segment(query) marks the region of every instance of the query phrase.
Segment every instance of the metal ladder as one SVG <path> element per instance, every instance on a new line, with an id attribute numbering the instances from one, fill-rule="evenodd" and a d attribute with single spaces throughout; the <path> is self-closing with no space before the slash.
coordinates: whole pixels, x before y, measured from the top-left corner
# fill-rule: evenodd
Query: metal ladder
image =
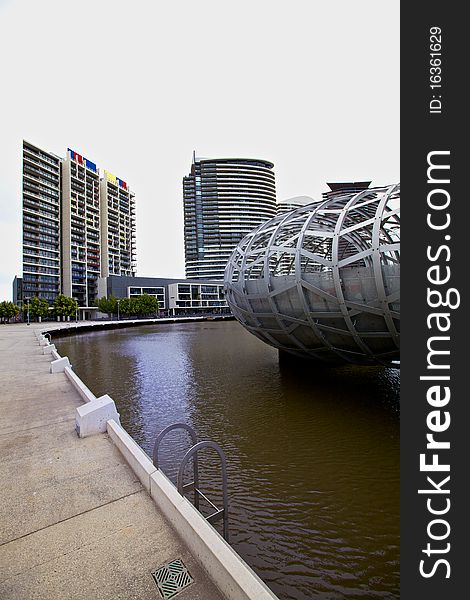
<path id="1" fill-rule="evenodd" d="M 228 516 L 227 472 L 225 454 L 219 445 L 212 441 L 202 441 L 198 442 L 196 434 L 193 428 L 184 423 L 174 423 L 161 431 L 156 438 L 153 451 L 153 463 L 156 468 L 159 468 L 159 451 L 160 445 L 164 437 L 171 431 L 178 429 L 182 429 L 188 432 L 192 441 L 192 447 L 187 451 L 182 460 L 179 469 L 177 479 L 177 488 L 179 493 L 183 496 L 189 491 L 194 490 L 194 506 L 199 511 L 199 498 L 201 497 L 216 511 L 204 518 L 210 523 L 213 524 L 223 518 L 223 537 L 228 543 L 229 539 Z M 199 488 L 199 475 L 198 452 L 206 448 L 211 448 L 217 452 L 219 456 L 221 464 L 222 478 L 223 507 L 219 508 L 208 499 Z M 191 458 L 193 458 L 193 481 L 184 484 L 184 469 Z"/>

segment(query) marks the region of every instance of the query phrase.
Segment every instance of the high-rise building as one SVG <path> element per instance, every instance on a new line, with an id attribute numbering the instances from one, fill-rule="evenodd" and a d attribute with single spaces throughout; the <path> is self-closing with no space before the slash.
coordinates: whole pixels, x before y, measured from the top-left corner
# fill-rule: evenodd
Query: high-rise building
<path id="1" fill-rule="evenodd" d="M 89 306 L 97 297 L 97 279 L 100 275 L 100 210 L 99 177 L 96 165 L 72 150 L 68 149 L 66 157 L 62 162 L 62 180 L 61 217 L 62 233 L 61 237 L 62 255 L 62 292 L 67 296 L 75 298 L 80 306 Z"/>
<path id="2" fill-rule="evenodd" d="M 127 183 L 105 171 L 101 180 L 97 165 L 69 148 L 64 159 L 23 141 L 23 275 L 22 288 L 23 299 L 36 296 L 47 299 L 51 304 L 59 293 L 75 298 L 80 306 L 90 306 L 98 296 L 98 278 L 112 275 L 135 276 L 135 198 Z"/>
<path id="3" fill-rule="evenodd" d="M 61 288 L 60 223 L 60 158 L 25 141 L 23 147 L 23 275 L 22 292 L 24 298 L 31 298 L 35 296 L 52 302 L 59 293 Z"/>
<path id="4" fill-rule="evenodd" d="M 135 197 L 133 192 L 128 188 L 127 183 L 105 170 L 104 175 L 100 182 L 101 212 L 102 263 L 101 270 L 103 278 L 110 275 L 135 276 Z"/>
<path id="5" fill-rule="evenodd" d="M 231 253 L 241 239 L 260 224 L 276 215 L 276 196 L 273 163 L 265 160 L 241 158 L 198 158 L 194 156 L 190 174 L 183 178 L 185 259 L 186 278 L 191 279 L 207 279 L 215 281 L 223 280 L 224 270 Z"/>

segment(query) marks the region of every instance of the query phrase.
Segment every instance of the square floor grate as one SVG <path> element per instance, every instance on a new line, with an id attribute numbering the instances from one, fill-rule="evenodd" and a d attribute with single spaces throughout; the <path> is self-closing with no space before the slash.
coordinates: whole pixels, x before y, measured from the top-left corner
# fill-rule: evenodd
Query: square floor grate
<path id="1" fill-rule="evenodd" d="M 158 589 L 163 599 L 166 600 L 172 598 L 192 583 L 193 583 L 193 580 L 180 558 L 164 565 L 152 574 Z"/>

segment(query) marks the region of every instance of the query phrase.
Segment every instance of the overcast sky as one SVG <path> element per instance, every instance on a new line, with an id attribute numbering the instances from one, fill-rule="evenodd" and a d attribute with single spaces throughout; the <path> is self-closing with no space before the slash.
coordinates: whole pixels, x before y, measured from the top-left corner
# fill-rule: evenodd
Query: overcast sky
<path id="1" fill-rule="evenodd" d="M 288 0 L 177 0 L 79 0 L 0 0 L 2 74 L 0 122 L 0 299 L 11 299 L 11 283 L 15 274 L 21 275 L 21 146 L 23 138 L 62 157 L 68 146 L 127 182 L 136 193 L 138 275 L 184 277 L 182 177 L 189 172 L 193 149 L 200 156 L 265 158 L 274 162 L 278 201 L 301 194 L 318 198 L 328 181 L 372 179 L 374 185 L 399 182 L 399 0 Z"/>

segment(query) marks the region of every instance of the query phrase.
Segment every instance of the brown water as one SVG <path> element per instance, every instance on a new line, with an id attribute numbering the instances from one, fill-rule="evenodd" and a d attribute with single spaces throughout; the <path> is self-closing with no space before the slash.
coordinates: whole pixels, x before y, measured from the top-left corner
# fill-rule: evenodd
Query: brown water
<path id="1" fill-rule="evenodd" d="M 173 422 L 183 421 L 193 426 L 201 439 L 212 439 L 222 445 L 228 460 L 231 544 L 280 598 L 301 600 L 319 598 L 327 600 L 357 598 L 399 598 L 399 372 L 390 369 L 349 367 L 342 370 L 323 370 L 311 365 L 297 372 L 279 367 L 277 352 L 249 334 L 235 321 L 157 325 L 82 334 L 56 340 L 60 354 L 69 356 L 75 370 L 97 396 L 108 392 L 117 403 L 123 426 L 150 455 L 157 432 Z M 163 469 L 174 479 L 178 461 L 189 444 L 182 433 L 171 433 L 162 447 Z M 216 461 L 211 453 L 200 455 L 201 487 L 213 499 L 220 499 L 220 476 Z"/>

